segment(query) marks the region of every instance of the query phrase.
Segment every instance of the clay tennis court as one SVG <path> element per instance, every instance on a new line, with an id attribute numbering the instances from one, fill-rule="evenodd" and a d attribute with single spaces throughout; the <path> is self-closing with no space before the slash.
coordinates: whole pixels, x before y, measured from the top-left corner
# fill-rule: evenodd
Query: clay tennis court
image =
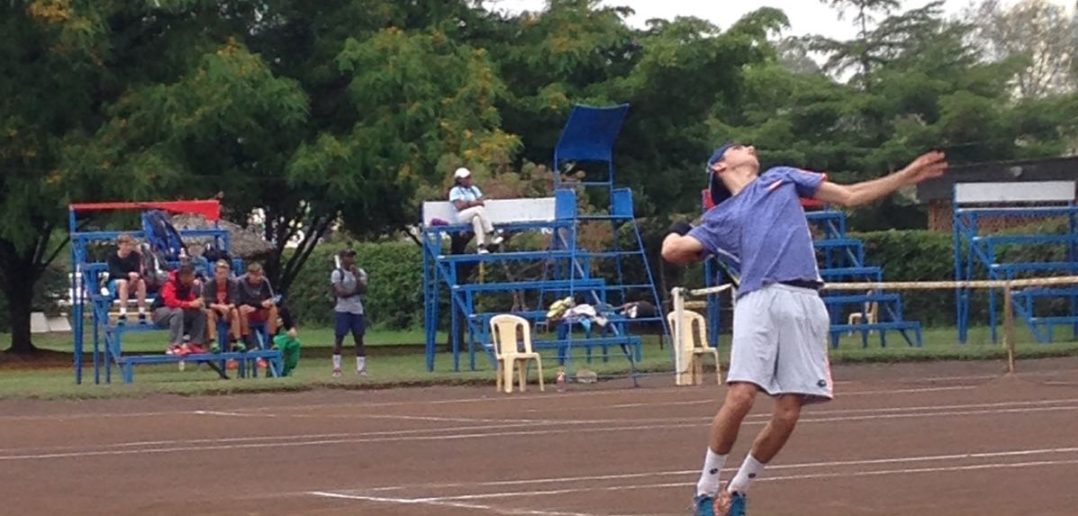
<path id="1" fill-rule="evenodd" d="M 722 391 L 714 385 L 674 388 L 670 376 L 648 378 L 636 389 L 621 381 L 506 396 L 478 387 L 316 392 L 189 398 L 170 397 L 72 402 L 10 401 L 0 402 L 0 490 L 6 514 L 365 514 L 648 515 L 687 514 L 708 427 Z M 750 493 L 750 515 L 950 515 L 1075 514 L 1078 499 L 1078 358 L 1020 362 L 1020 374 L 1003 378 L 999 362 L 836 367 L 838 401 L 806 409 L 792 441 Z M 771 402 L 760 397 L 728 466 L 735 468 L 767 415 Z"/>

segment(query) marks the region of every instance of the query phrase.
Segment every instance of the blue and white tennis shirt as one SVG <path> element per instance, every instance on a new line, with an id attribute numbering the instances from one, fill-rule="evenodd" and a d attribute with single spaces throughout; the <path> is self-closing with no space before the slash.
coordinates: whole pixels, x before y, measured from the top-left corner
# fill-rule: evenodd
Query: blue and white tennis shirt
<path id="1" fill-rule="evenodd" d="M 825 175 L 789 167 L 776 167 L 767 170 L 734 196 L 707 211 L 700 224 L 687 234 L 702 243 L 706 251 L 740 271 L 738 297 L 773 283 L 792 281 L 821 281 L 808 222 L 799 198 L 813 198 Z"/>

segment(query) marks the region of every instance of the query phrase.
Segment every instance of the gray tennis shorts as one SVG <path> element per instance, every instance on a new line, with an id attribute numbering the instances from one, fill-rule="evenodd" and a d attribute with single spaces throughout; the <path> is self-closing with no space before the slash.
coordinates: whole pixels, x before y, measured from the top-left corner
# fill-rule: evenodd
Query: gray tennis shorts
<path id="1" fill-rule="evenodd" d="M 799 394 L 806 396 L 805 403 L 823 402 L 833 399 L 832 382 L 827 345 L 830 322 L 826 306 L 816 291 L 782 284 L 771 284 L 761 289 L 749 293 L 737 300 L 734 310 L 731 362 L 727 383 L 746 382 L 755 384 L 770 395 Z"/>

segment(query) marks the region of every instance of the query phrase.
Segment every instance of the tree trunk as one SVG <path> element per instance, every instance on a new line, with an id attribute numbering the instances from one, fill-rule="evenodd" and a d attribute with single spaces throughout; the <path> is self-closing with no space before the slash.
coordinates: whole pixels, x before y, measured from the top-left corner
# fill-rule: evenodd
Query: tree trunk
<path id="1" fill-rule="evenodd" d="M 5 291 L 8 303 L 11 327 L 11 345 L 8 351 L 15 353 L 35 353 L 38 349 L 33 345 L 31 337 L 31 320 L 33 293 L 33 288 L 36 278 L 32 271 L 33 267 L 22 267 L 20 271 L 6 271 L 8 280 Z"/>

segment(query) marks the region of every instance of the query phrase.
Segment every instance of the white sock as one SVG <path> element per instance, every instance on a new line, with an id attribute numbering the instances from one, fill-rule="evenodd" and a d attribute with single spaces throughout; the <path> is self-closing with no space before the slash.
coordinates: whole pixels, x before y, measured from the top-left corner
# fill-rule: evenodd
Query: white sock
<path id="1" fill-rule="evenodd" d="M 341 367 L 341 355 L 334 354 L 332 357 L 333 368 L 338 371 Z"/>
<path id="2" fill-rule="evenodd" d="M 141 316 L 145 315 L 146 312 L 144 307 L 139 307 L 138 310 L 138 314 Z"/>
<path id="3" fill-rule="evenodd" d="M 719 455 L 708 448 L 703 469 L 697 484 L 697 495 L 706 495 L 713 496 L 720 490 L 720 476 L 726 460 L 727 455 Z"/>
<path id="4" fill-rule="evenodd" d="M 127 314 L 127 310 L 126 306 L 121 305 L 120 309 L 119 310 L 119 315 L 122 316 L 126 316 Z"/>
<path id="5" fill-rule="evenodd" d="M 364 371 L 365 369 L 365 364 L 366 358 L 361 356 L 357 357 L 356 356 L 357 371 Z"/>
<path id="6" fill-rule="evenodd" d="M 728 487 L 728 491 L 732 493 L 737 492 L 745 495 L 752 481 L 764 471 L 765 464 L 759 462 L 750 454 L 749 454 L 738 471 Z"/>

